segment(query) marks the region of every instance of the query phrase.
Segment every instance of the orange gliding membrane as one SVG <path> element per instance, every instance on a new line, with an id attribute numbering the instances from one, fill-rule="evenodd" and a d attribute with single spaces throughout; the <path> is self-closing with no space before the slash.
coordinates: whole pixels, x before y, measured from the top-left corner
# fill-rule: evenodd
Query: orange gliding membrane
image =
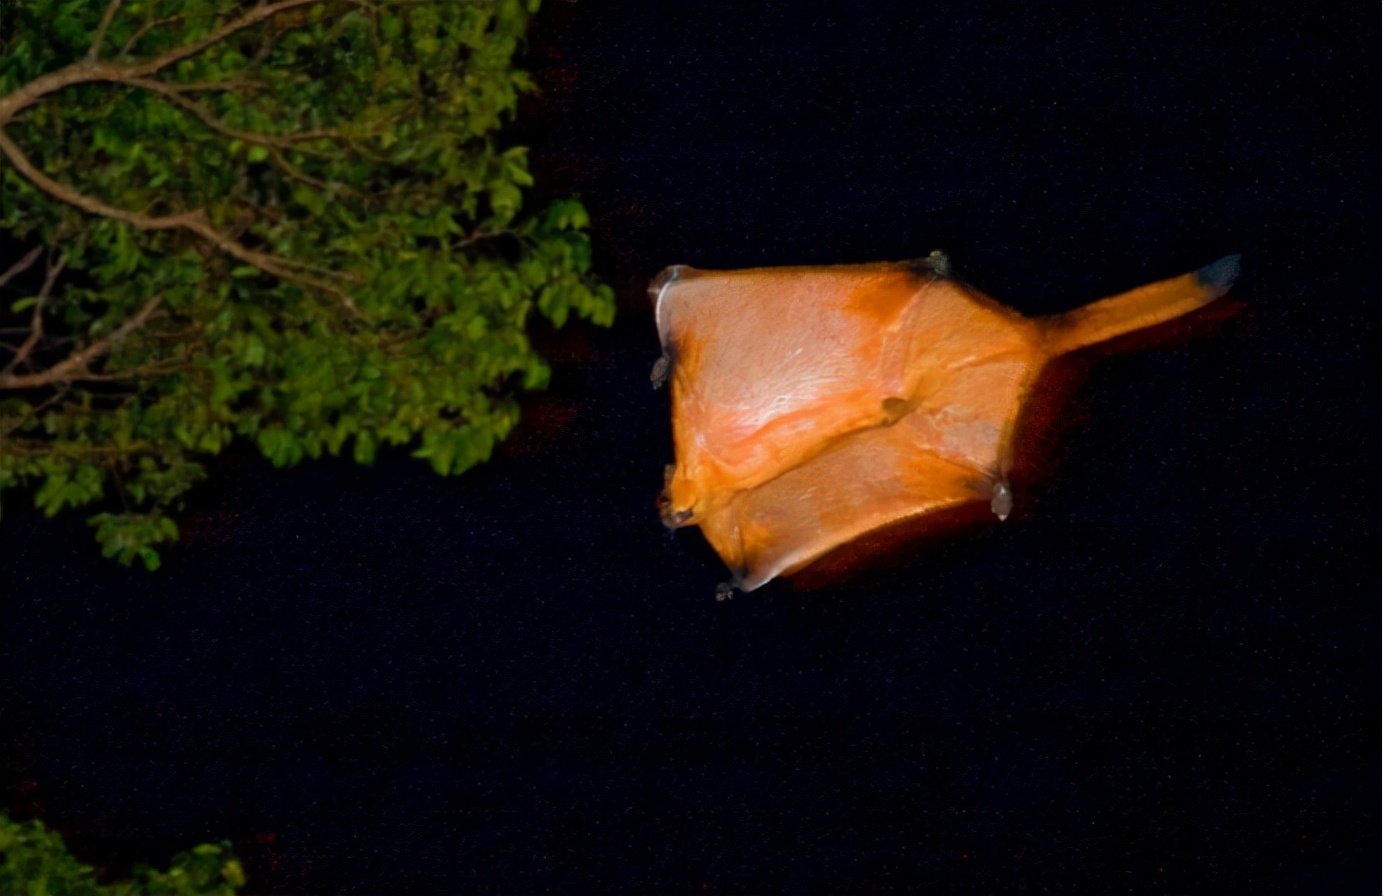
<path id="1" fill-rule="evenodd" d="M 668 527 L 697 525 L 734 574 L 733 585 L 747 591 L 800 569 L 833 549 L 887 526 L 975 501 L 986 501 L 1001 520 L 1009 514 L 1015 426 L 1046 363 L 1060 355 L 1179 317 L 1225 294 L 1238 273 L 1238 256 L 1049 318 L 1027 318 L 950 277 L 946 257 L 937 252 L 917 262 L 707 271 L 680 265 L 664 269 L 649 287 L 664 355 L 654 369 L 655 385 L 670 379 L 676 463 L 669 468 L 659 507 Z"/>

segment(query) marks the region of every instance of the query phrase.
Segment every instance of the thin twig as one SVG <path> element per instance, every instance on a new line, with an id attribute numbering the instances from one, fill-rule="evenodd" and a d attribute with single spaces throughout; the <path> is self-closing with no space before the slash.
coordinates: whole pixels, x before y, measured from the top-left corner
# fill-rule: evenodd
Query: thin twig
<path id="1" fill-rule="evenodd" d="M 98 59 L 105 36 L 113 20 L 121 5 L 122 0 L 110 0 L 99 23 L 86 57 L 87 62 L 94 62 Z"/>
<path id="2" fill-rule="evenodd" d="M 518 239 L 518 234 L 511 230 L 507 229 L 503 229 L 496 231 L 485 231 L 477 229 L 465 238 L 459 240 L 452 244 L 452 249 L 459 249 L 474 244 L 483 240 L 505 236 L 514 236 Z"/>
<path id="3" fill-rule="evenodd" d="M 33 249 L 16 262 L 0 276 L 0 288 L 4 287 L 9 281 L 23 272 L 34 264 L 45 248 L 41 245 Z"/>
<path id="4" fill-rule="evenodd" d="M 0 379 L 7 375 L 20 364 L 26 361 L 43 336 L 42 312 L 57 278 L 65 264 L 66 256 L 62 254 L 55 263 L 50 262 L 41 288 L 36 298 L 31 317 L 29 334 L 16 351 L 12 358 L 0 372 Z"/>
<path id="5" fill-rule="evenodd" d="M 125 57 L 134 46 L 147 34 L 153 29 L 162 25 L 171 24 L 182 19 L 182 15 L 177 15 L 156 19 L 152 17 L 153 7 L 151 3 L 150 13 L 146 20 L 125 43 L 117 54 L 117 58 Z"/>
<path id="6" fill-rule="evenodd" d="M 331 192 L 333 185 L 307 174 L 287 159 L 278 148 L 269 149 L 271 158 L 279 169 L 290 177 L 324 192 Z"/>
<path id="7" fill-rule="evenodd" d="M 158 93 L 179 108 L 191 114 L 211 130 L 224 136 L 248 143 L 283 148 L 297 148 L 295 144 L 314 140 L 341 137 L 340 131 L 333 129 L 319 129 L 279 135 L 238 129 L 228 125 L 199 103 L 188 99 L 182 95 L 186 90 L 186 85 L 169 84 L 156 79 L 142 78 L 121 79 L 116 82 Z"/>
<path id="8" fill-rule="evenodd" d="M 14 422 L 0 432 L 0 445 L 2 445 L 7 437 L 35 418 L 45 410 L 61 401 L 70 390 L 70 386 L 65 383 L 59 385 L 56 391 L 46 399 L 37 405 L 30 407 L 24 416 L 13 418 Z"/>
<path id="9" fill-rule="evenodd" d="M 124 446 L 107 443 L 74 445 L 69 443 L 29 440 L 14 440 L 4 447 L 7 453 L 17 457 L 36 456 L 47 457 L 51 456 L 68 457 L 105 456 L 118 456 L 149 452 L 156 446 L 147 441 L 137 441 Z"/>

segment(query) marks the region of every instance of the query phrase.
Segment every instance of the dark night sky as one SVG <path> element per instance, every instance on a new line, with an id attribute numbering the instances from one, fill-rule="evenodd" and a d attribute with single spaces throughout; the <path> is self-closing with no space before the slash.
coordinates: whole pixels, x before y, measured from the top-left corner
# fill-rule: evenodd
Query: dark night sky
<path id="1" fill-rule="evenodd" d="M 181 518 L 186 538 L 154 576 L 104 562 L 84 526 L 8 506 L 0 530 L 0 784 L 6 809 L 57 825 L 87 859 L 115 870 L 208 839 L 231 838 L 248 863 L 252 893 L 801 892 L 1375 893 L 1378 884 L 1379 628 L 1379 11 L 1371 4 L 624 3 L 549 2 L 535 23 L 527 63 L 545 89 L 522 126 L 546 195 L 580 194 L 592 213 L 598 271 L 621 295 L 616 327 L 547 334 L 556 374 L 522 431 L 490 465 L 446 481 L 405 457 L 277 471 L 245 451 L 223 457 Z M 652 505 L 671 451 L 665 394 L 649 391 L 647 373 L 659 350 L 642 288 L 667 263 L 720 267 L 907 259 L 945 248 L 965 280 L 1026 313 L 1052 313 L 1241 251 L 1240 315 L 1194 338 L 1100 361 L 1074 397 L 1060 460 L 1013 520 L 937 544 L 925 554 L 817 591 L 775 584 L 723 604 L 711 598 L 725 571 L 695 531 L 665 532 Z"/>

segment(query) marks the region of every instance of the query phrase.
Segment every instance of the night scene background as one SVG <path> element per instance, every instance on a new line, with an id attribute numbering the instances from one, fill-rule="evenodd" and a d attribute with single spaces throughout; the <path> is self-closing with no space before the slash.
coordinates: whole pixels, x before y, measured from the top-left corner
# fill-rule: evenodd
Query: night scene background
<path id="1" fill-rule="evenodd" d="M 1267 4 L 867 2 L 553 3 L 536 16 L 524 64 L 540 83 L 511 139 L 532 145 L 540 199 L 578 194 L 591 212 L 598 273 L 621 297 L 616 326 L 536 334 L 555 366 L 551 390 L 527 403 L 528 419 L 492 462 L 451 480 L 400 454 L 366 468 L 335 460 L 278 471 L 249 450 L 224 455 L 179 520 L 185 536 L 155 575 L 104 561 L 79 515 L 48 521 L 11 500 L 0 523 L 0 795 L 13 817 L 40 817 L 63 832 L 80 857 L 116 874 L 204 840 L 231 839 L 248 866 L 251 893 L 802 892 L 1375 893 L 1379 830 L 1379 7 L 1366 3 Z M 1146 351 L 1099 359 L 1070 398 L 1060 452 L 1012 517 L 814 591 L 779 582 L 722 604 L 712 598 L 726 571 L 695 530 L 664 531 L 653 504 L 671 448 L 667 395 L 648 386 L 659 349 L 643 287 L 668 263 L 716 268 L 910 259 L 941 247 L 964 280 L 1027 314 L 1055 312 L 1242 252 L 1238 315 Z"/>

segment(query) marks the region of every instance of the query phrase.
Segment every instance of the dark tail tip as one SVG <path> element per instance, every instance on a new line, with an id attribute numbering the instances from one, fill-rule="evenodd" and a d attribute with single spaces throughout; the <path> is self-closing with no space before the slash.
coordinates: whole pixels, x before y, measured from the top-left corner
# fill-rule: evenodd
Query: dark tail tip
<path id="1" fill-rule="evenodd" d="M 1202 286 L 1213 292 L 1218 296 L 1225 294 L 1237 278 L 1240 272 L 1241 255 L 1235 254 L 1220 259 L 1198 270 L 1195 275 Z"/>

